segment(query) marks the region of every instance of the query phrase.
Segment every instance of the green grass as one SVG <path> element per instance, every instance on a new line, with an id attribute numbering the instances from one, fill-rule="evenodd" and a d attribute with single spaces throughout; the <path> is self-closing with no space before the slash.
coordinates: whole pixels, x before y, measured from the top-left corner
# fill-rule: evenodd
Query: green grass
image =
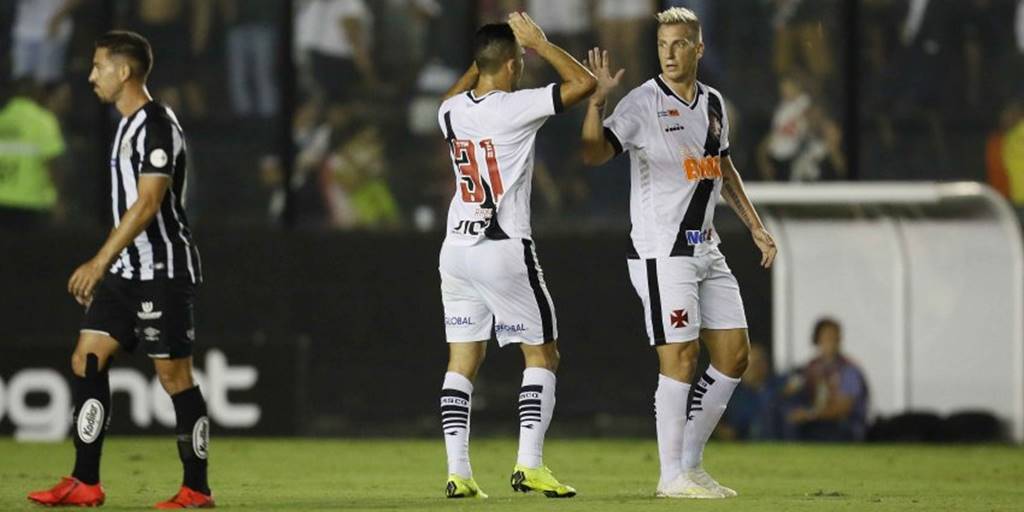
<path id="1" fill-rule="evenodd" d="M 1006 446 L 830 446 L 754 444 L 711 444 L 706 455 L 706 468 L 723 483 L 740 491 L 739 498 L 707 502 L 653 499 L 658 464 L 653 440 L 549 440 L 545 462 L 566 482 L 578 487 L 579 496 L 570 500 L 553 500 L 535 495 L 513 494 L 507 482 L 517 449 L 513 440 L 477 439 L 471 447 L 476 478 L 491 498 L 485 501 L 443 499 L 445 473 L 442 440 L 260 440 L 215 438 L 211 448 L 211 482 L 220 508 L 242 510 L 357 510 L 460 511 L 464 510 L 595 511 L 651 510 L 722 511 L 905 511 L 1017 511 L 1024 510 L 1024 449 Z M 106 510 L 142 510 L 175 492 L 181 476 L 176 450 L 171 438 L 112 438 L 106 442 L 102 481 L 108 494 Z M 69 471 L 74 453 L 71 444 L 20 444 L 0 439 L 0 511 L 39 510 L 24 499 L 27 491 L 47 487 Z"/>

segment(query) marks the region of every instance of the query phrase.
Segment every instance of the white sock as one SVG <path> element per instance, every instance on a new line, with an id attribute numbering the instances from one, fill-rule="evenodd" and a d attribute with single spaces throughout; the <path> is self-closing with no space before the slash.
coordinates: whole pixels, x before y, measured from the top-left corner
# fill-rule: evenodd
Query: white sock
<path id="1" fill-rule="evenodd" d="M 520 428 L 518 458 L 517 463 L 528 468 L 538 468 L 543 466 L 543 446 L 545 435 L 552 418 L 555 404 L 555 389 L 556 379 L 555 374 L 544 368 L 529 367 L 524 370 L 521 390 L 519 396 L 519 406 Z"/>
<path id="2" fill-rule="evenodd" d="M 741 379 L 726 376 L 710 365 L 693 389 L 693 396 L 691 401 L 688 421 L 685 428 L 682 456 L 683 469 L 688 471 L 701 467 L 704 447 L 724 412 L 731 396 Z"/>
<path id="3" fill-rule="evenodd" d="M 655 414 L 662 483 L 668 483 L 682 472 L 679 456 L 683 449 L 684 427 L 686 423 L 686 405 L 691 386 L 686 383 L 678 381 L 659 373 L 658 385 L 654 396 L 655 404 Z"/>
<path id="4" fill-rule="evenodd" d="M 465 478 L 472 478 L 472 471 L 469 458 L 469 445 L 471 402 L 473 384 L 463 375 L 453 372 L 446 372 L 440 399 L 441 420 L 445 439 L 449 474 L 456 474 Z"/>

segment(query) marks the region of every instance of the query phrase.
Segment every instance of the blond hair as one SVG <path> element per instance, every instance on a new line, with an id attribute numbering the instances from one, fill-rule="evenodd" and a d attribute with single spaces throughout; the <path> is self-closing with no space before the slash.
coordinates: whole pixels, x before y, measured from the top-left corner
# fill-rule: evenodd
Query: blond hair
<path id="1" fill-rule="evenodd" d="M 655 17 L 659 25 L 669 25 L 682 24 L 694 30 L 697 34 L 701 34 L 701 26 L 700 21 L 696 14 L 690 9 L 683 7 L 672 7 L 656 14 Z"/>

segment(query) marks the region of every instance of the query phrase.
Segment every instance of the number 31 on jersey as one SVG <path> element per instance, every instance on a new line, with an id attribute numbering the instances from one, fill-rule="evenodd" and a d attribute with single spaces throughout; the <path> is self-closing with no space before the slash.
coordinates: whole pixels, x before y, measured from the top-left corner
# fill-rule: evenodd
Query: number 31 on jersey
<path id="1" fill-rule="evenodd" d="M 504 191 L 500 171 L 495 154 L 494 144 L 490 138 L 479 141 L 479 147 L 484 150 L 485 157 L 488 170 L 488 181 L 482 181 L 475 151 L 476 145 L 472 140 L 456 139 L 451 142 L 453 158 L 459 172 L 460 187 L 463 203 L 483 203 L 488 200 L 495 203 L 500 198 Z"/>

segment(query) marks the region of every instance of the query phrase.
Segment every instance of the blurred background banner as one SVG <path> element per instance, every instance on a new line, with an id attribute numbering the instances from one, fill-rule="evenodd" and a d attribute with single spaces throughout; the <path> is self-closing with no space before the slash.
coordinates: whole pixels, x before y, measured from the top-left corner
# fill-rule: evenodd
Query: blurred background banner
<path id="1" fill-rule="evenodd" d="M 743 294 L 757 358 L 721 435 L 742 438 L 799 438 L 804 428 L 788 413 L 839 389 L 829 383 L 849 375 L 865 415 L 863 438 L 957 439 L 953 423 L 997 421 L 990 437 L 1024 440 L 1021 328 L 1020 224 L 1003 214 L 1024 208 L 1024 0 L 553 0 L 10 0 L 0 3 L 0 316 L 0 434 L 47 440 L 66 430 L 67 363 L 82 312 L 64 290 L 72 269 L 96 249 L 110 225 L 108 153 L 118 113 L 97 101 L 88 82 L 95 37 L 113 28 L 137 30 L 151 41 L 156 57 L 149 90 L 176 112 L 189 139 L 188 207 L 208 277 L 199 294 L 197 367 L 225 387 L 222 409 L 211 399 L 212 420 L 239 434 L 436 434 L 435 400 L 446 356 L 437 267 L 445 214 L 454 186 L 449 154 L 436 120 L 441 95 L 470 64 L 470 38 L 477 27 L 525 8 L 550 38 L 582 60 L 587 48 L 600 44 L 626 72 L 620 95 L 658 73 L 653 13 L 670 6 L 689 6 L 701 18 L 706 49 L 697 78 L 723 92 L 729 112 L 732 159 L 752 188 L 770 194 L 756 199 L 781 239 L 780 269 L 765 273 L 743 224 L 723 209 L 717 228 Z M 605 435 L 649 435 L 654 355 L 646 346 L 640 308 L 627 277 L 629 168 L 624 157 L 597 168 L 584 168 L 578 153 L 582 108 L 551 119 L 538 138 L 533 203 L 534 234 L 565 337 L 557 430 Z M 121 356 L 122 388 L 115 388 L 115 423 L 134 432 L 164 430 L 165 403 L 143 396 L 153 374 L 145 358 Z M 519 355 L 493 350 L 481 381 L 473 427 L 511 430 Z M 969 195 L 986 199 L 898 202 L 851 195 L 830 205 L 824 189 L 804 188 L 811 203 L 787 202 L 811 181 L 849 191 L 870 182 L 882 193 L 929 189 L 937 182 L 972 182 L 993 187 Z M 813 373 L 819 344 L 812 327 L 824 316 L 837 320 L 849 367 L 826 379 Z M 528 55 L 523 87 L 542 85 L 557 77 L 536 55 Z M 365 375 L 387 376 L 376 397 L 351 392 Z M 400 397 L 404 407 L 370 407 Z"/>

